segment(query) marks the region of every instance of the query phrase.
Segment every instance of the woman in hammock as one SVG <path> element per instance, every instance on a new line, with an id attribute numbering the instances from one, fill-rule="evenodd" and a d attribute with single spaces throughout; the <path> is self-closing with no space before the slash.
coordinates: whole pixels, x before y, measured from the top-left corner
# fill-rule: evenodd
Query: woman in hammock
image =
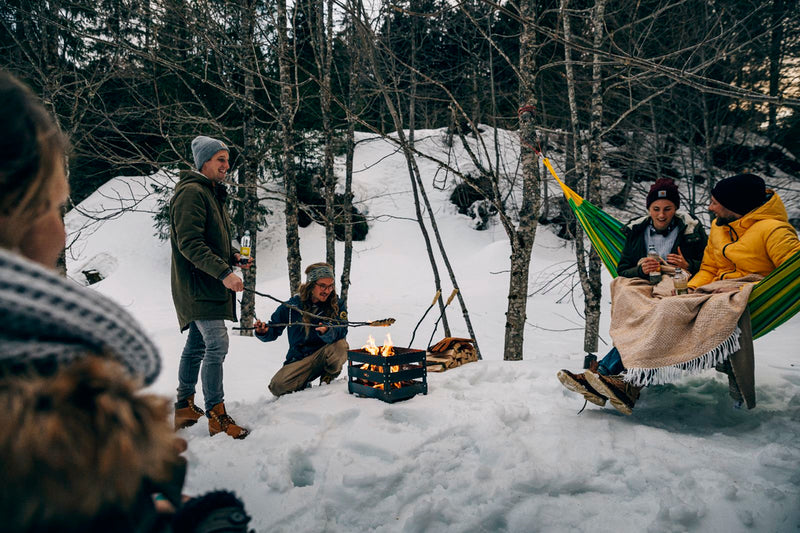
<path id="1" fill-rule="evenodd" d="M 659 271 L 664 264 L 680 268 L 691 276 L 699 271 L 708 237 L 701 223 L 687 213 L 679 212 L 680 198 L 677 187 L 671 178 L 660 178 L 652 186 L 646 198 L 647 215 L 631 220 L 625 227 L 626 241 L 617 269 L 617 274 L 622 277 L 649 279 L 650 273 Z M 608 399 L 614 407 L 626 414 L 630 414 L 641 387 L 636 387 L 618 380 L 621 390 L 611 394 L 602 394 L 588 382 L 584 373 L 576 374 L 562 368 L 557 374 L 559 381 L 569 390 L 583 395 L 586 400 L 603 407 Z M 614 376 L 625 371 L 618 350 L 613 348 L 599 363 L 593 362 L 591 370 L 604 376 Z M 646 257 L 650 246 L 654 246 L 661 260 Z"/>

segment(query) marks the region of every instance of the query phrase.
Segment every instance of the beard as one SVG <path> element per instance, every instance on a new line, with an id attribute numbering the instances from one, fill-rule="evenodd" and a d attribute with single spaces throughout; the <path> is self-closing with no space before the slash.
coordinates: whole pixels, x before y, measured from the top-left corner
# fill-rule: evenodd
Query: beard
<path id="1" fill-rule="evenodd" d="M 728 225 L 738 219 L 740 217 L 724 216 L 717 215 L 715 218 L 717 225 Z"/>

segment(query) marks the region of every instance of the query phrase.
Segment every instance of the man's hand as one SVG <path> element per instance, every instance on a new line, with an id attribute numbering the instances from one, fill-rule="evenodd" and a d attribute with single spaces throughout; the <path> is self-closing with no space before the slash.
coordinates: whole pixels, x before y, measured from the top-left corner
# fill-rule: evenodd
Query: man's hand
<path id="1" fill-rule="evenodd" d="M 244 289 L 243 281 L 239 276 L 234 273 L 230 273 L 229 275 L 224 278 L 223 283 L 225 287 L 235 292 L 242 292 Z"/>
<path id="2" fill-rule="evenodd" d="M 239 253 L 234 253 L 234 266 L 238 266 L 244 270 L 249 269 L 254 263 L 253 258 L 249 257 L 244 260 Z"/>
<path id="3" fill-rule="evenodd" d="M 321 335 L 326 333 L 329 328 L 326 326 L 320 325 L 320 327 L 316 327 L 315 330 Z"/>
<path id="4" fill-rule="evenodd" d="M 678 267 L 684 270 L 688 269 L 689 265 L 688 261 L 684 257 L 679 246 L 677 249 L 677 253 L 673 254 L 672 253 L 667 255 L 667 263 L 676 267 Z"/>
<path id="5" fill-rule="evenodd" d="M 660 272 L 660 263 L 656 258 L 645 257 L 642 261 L 640 266 L 644 274 L 649 274 L 652 272 Z"/>
<path id="6" fill-rule="evenodd" d="M 269 329 L 267 325 L 263 322 L 259 320 L 256 320 L 254 324 L 254 330 L 257 336 L 258 335 L 265 335 Z"/>

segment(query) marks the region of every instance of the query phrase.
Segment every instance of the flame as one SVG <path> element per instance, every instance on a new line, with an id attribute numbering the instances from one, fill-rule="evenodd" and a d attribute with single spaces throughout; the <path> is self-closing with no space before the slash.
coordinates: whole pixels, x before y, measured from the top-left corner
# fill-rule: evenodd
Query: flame
<path id="1" fill-rule="evenodd" d="M 370 334 L 364 346 L 362 346 L 362 349 L 369 353 L 373 355 L 378 355 L 380 350 L 376 345 L 373 337 Z"/>
<path id="2" fill-rule="evenodd" d="M 390 334 L 387 333 L 383 346 L 379 347 L 376 345 L 373 337 L 369 335 L 365 345 L 361 347 L 363 350 L 372 355 L 379 355 L 388 356 L 395 355 L 394 346 Z"/>
<path id="3" fill-rule="evenodd" d="M 386 356 L 390 356 L 395 354 L 391 337 L 389 333 L 387 333 L 385 338 L 383 347 L 381 349 L 381 355 Z"/>
<path id="4" fill-rule="evenodd" d="M 399 382 L 396 382 L 391 384 L 391 388 L 396 389 L 400 389 L 403 387 L 403 383 Z M 382 383 L 376 383 L 372 388 L 379 390 L 384 390 L 384 384 Z"/>
<path id="5" fill-rule="evenodd" d="M 395 355 L 394 345 L 390 335 L 387 333 L 383 346 L 379 347 L 375 344 L 374 338 L 370 335 L 362 349 L 372 355 L 381 355 L 385 357 Z M 375 372 L 384 372 L 384 367 L 379 365 L 373 365 L 366 363 L 359 367 L 363 370 L 367 370 Z M 390 372 L 399 372 L 401 366 L 397 365 L 390 366 Z M 383 384 L 374 384 L 372 388 L 383 389 Z M 391 385 L 394 388 L 400 388 L 403 386 L 397 382 Z"/>

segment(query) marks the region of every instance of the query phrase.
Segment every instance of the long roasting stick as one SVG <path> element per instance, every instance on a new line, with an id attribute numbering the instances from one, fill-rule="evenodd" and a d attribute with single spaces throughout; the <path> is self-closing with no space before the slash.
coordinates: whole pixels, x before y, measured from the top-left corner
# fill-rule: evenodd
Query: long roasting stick
<path id="1" fill-rule="evenodd" d="M 358 327 L 362 326 L 381 327 L 387 327 L 392 325 L 396 320 L 393 318 L 388 318 L 371 321 L 350 321 L 342 320 L 331 317 L 318 315 L 308 312 L 266 293 L 262 293 L 251 289 L 245 288 L 244 290 L 252 292 L 257 295 L 268 298 L 300 313 L 307 317 L 321 319 L 327 327 Z M 292 323 L 285 324 L 271 324 L 274 326 L 306 325 L 317 327 L 320 325 L 318 324 Z M 240 327 L 232 329 L 247 330 L 255 328 Z"/>
<path id="2" fill-rule="evenodd" d="M 327 323 L 317 324 L 302 322 L 277 323 L 271 324 L 266 324 L 270 327 L 303 326 L 318 327 L 322 326 L 330 328 L 353 327 L 367 326 L 374 327 L 389 327 L 395 322 L 395 318 L 388 318 L 379 320 L 363 322 L 347 322 L 336 324 Z M 254 330 L 256 327 L 250 327 L 239 326 L 231 328 L 234 330 Z M 329 316 L 326 320 L 330 320 Z"/>
<path id="3" fill-rule="evenodd" d="M 439 299 L 441 294 L 441 290 L 437 290 L 432 302 L 426 310 L 416 325 L 412 333 L 412 336 L 408 346 L 409 349 L 413 343 L 414 338 L 418 328 L 424 319 Z"/>
<path id="4" fill-rule="evenodd" d="M 433 338 L 438 327 L 438 325 L 446 310 L 446 309 L 459 291 L 457 288 L 454 288 L 446 302 L 438 318 L 435 323 L 434 329 L 432 333 L 428 343 L 428 347 L 430 347 Z"/>

